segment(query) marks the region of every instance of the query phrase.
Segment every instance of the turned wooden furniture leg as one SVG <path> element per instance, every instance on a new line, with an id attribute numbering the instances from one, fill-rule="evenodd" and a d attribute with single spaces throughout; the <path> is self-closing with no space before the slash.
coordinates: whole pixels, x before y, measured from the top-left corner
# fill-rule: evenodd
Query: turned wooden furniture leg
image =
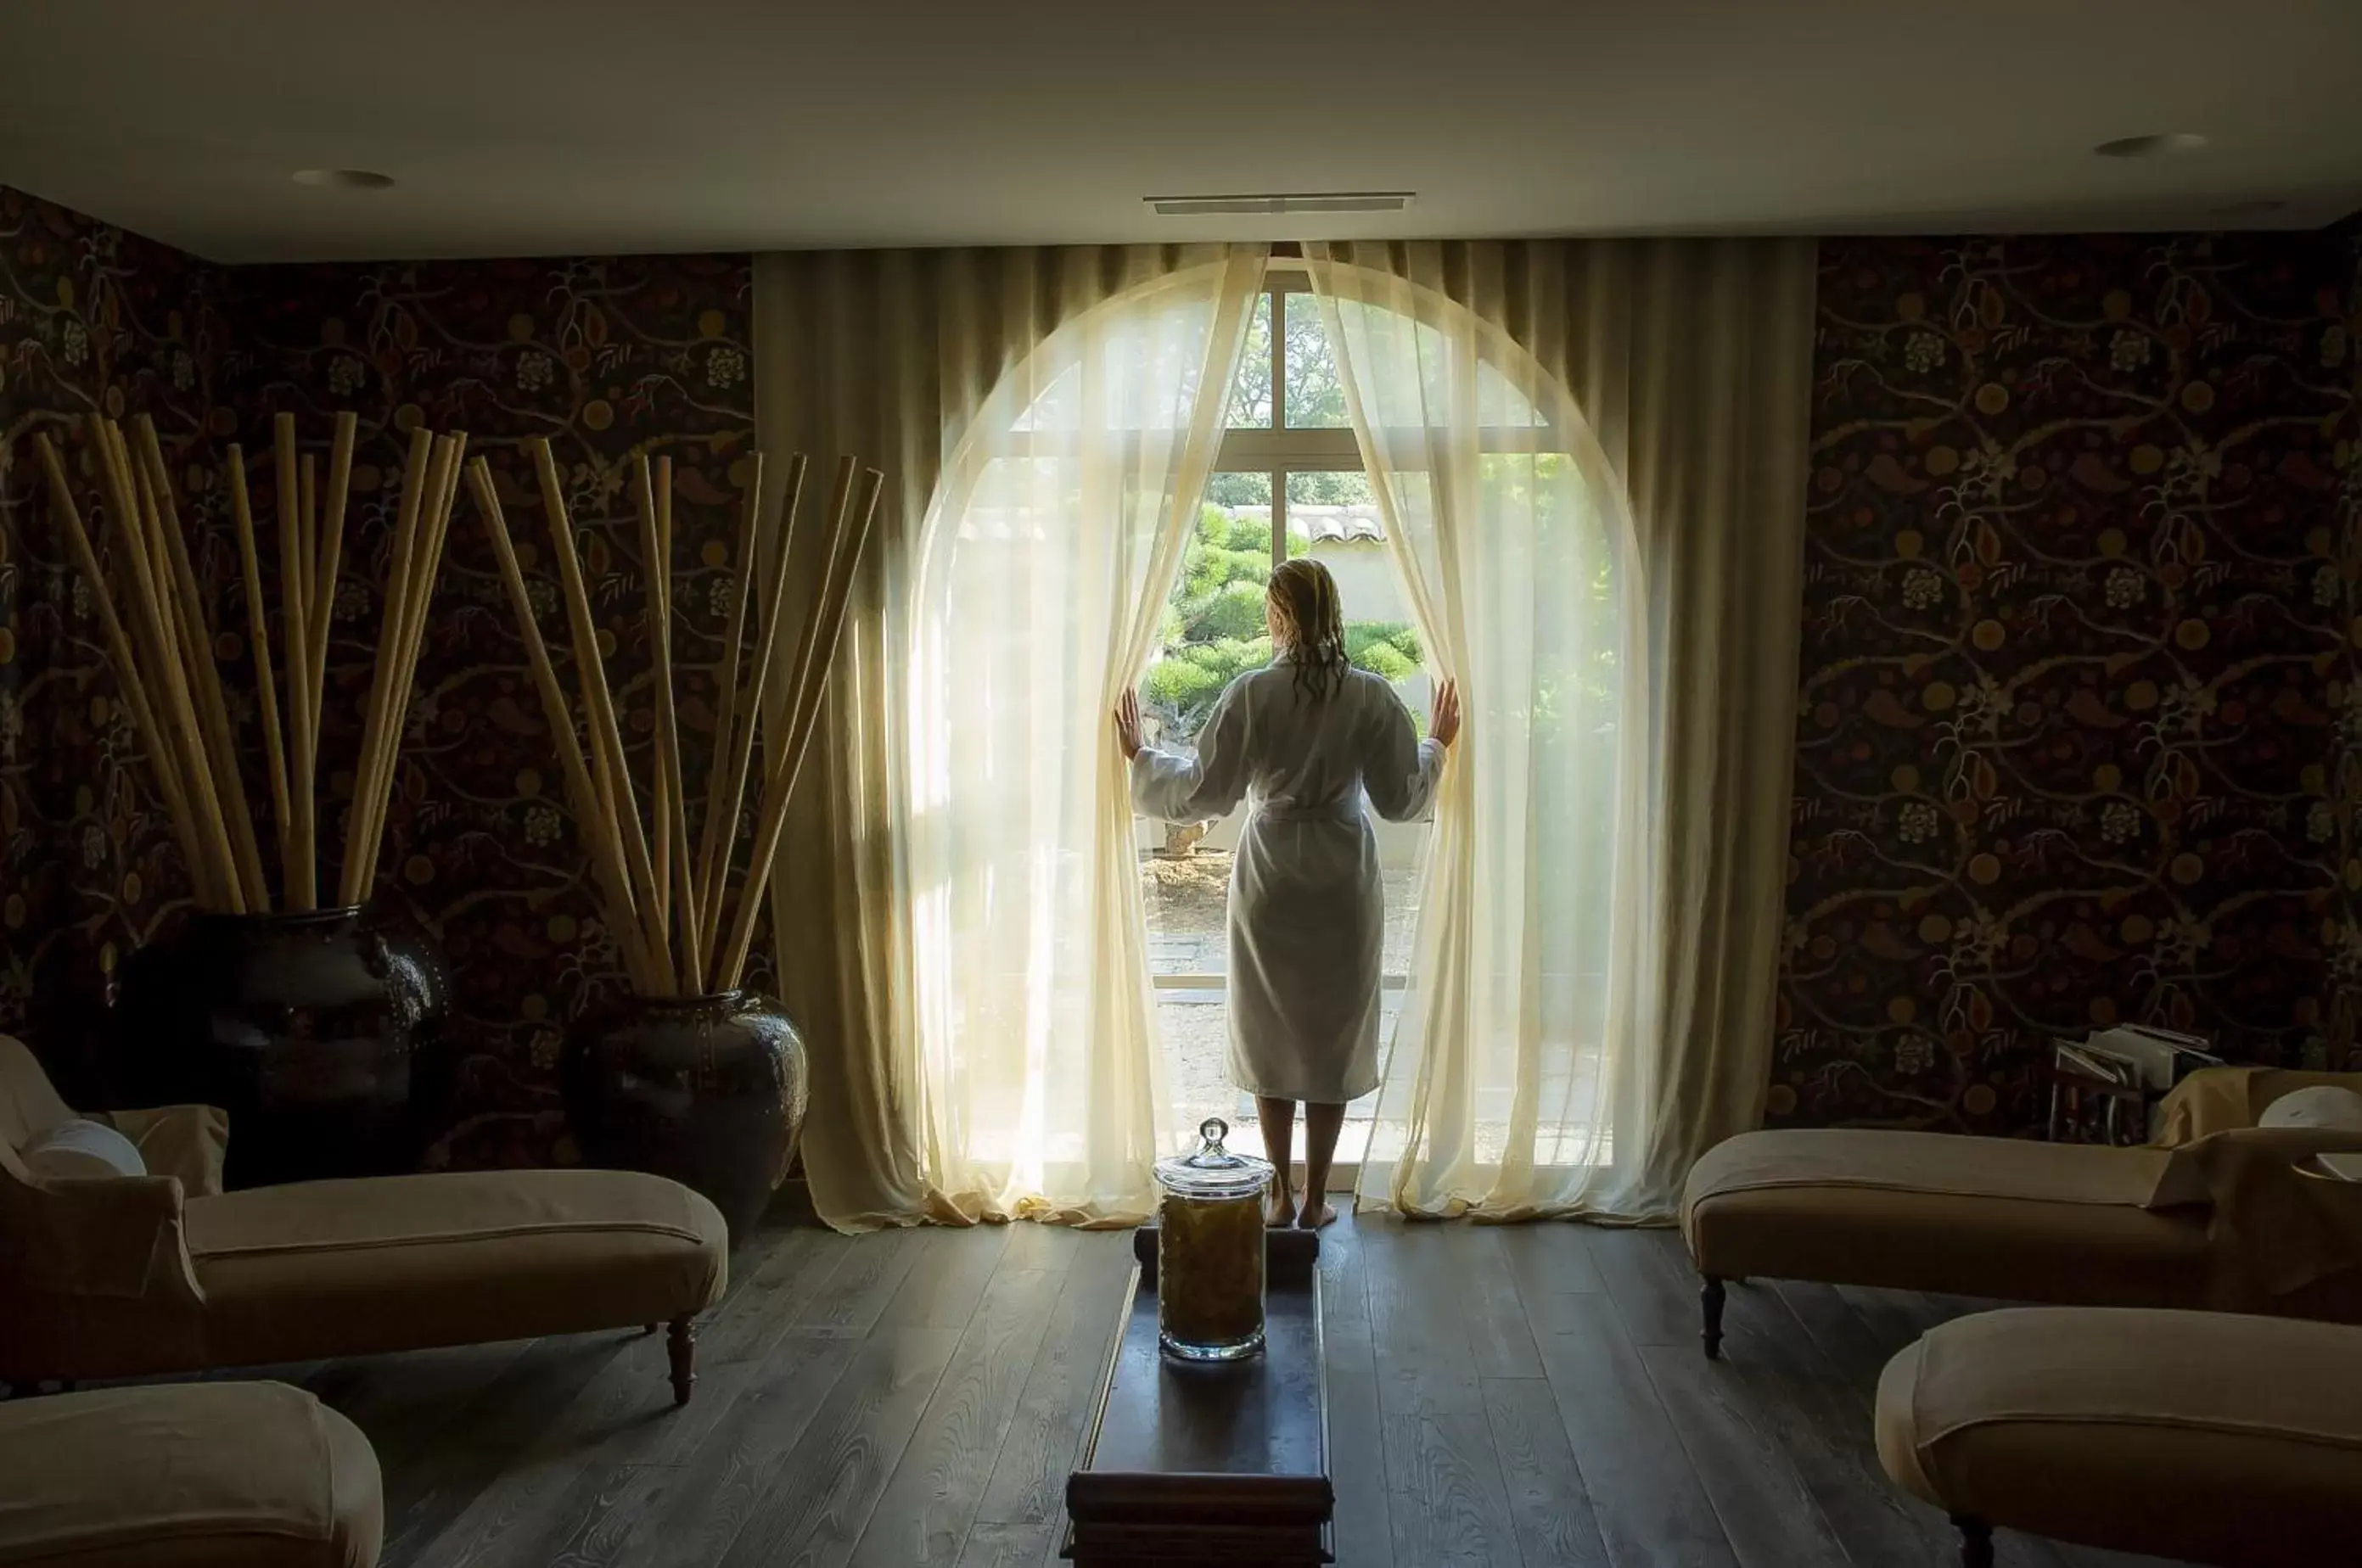
<path id="1" fill-rule="evenodd" d="M 668 1346 L 671 1379 L 678 1406 L 688 1404 L 695 1381 L 694 1362 L 696 1330 L 694 1319 L 683 1317 L 672 1321 L 669 1326 Z"/>
<path id="2" fill-rule="evenodd" d="M 1954 1515 L 1951 1520 L 1959 1532 L 1961 1541 L 1960 1560 L 1963 1568 L 1993 1568 L 1994 1555 L 1991 1526 L 1983 1520 L 1965 1516 Z"/>
<path id="3" fill-rule="evenodd" d="M 1718 1359 L 1723 1332 L 1722 1322 L 1726 1299 L 1726 1283 L 1719 1277 L 1704 1276 L 1700 1291 L 1703 1322 L 1701 1335 L 1706 1358 Z"/>

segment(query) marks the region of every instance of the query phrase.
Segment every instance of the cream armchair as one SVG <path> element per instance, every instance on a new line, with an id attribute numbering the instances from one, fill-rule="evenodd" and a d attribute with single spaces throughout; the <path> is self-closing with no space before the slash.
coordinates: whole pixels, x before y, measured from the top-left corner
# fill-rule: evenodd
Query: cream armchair
<path id="1" fill-rule="evenodd" d="M 584 1169 L 447 1173 L 304 1183 L 225 1193 L 219 1186 L 227 1121 L 211 1107 L 177 1107 L 100 1116 L 139 1146 L 149 1175 L 86 1179 L 39 1179 L 21 1157 L 27 1145 L 72 1116 L 22 1042 L 0 1035 L 0 1381 L 12 1385 L 192 1371 L 669 1322 L 675 1399 L 685 1403 L 693 1384 L 694 1317 L 719 1298 L 726 1282 L 727 1228 L 711 1202 L 681 1185 L 643 1173 Z"/>

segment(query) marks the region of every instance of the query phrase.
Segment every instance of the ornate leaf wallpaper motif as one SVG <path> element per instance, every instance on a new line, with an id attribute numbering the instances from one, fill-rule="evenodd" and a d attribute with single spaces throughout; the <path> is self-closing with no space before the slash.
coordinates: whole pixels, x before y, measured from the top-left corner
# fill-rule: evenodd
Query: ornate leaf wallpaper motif
<path id="1" fill-rule="evenodd" d="M 212 462 L 206 438 L 221 326 L 208 302 L 217 275 L 193 258 L 0 186 L 0 1029 L 44 1040 L 63 1088 L 91 1093 L 91 1046 L 103 1020 L 105 970 L 182 904 L 181 862 L 106 661 L 89 595 L 49 517 L 48 489 L 31 440 L 46 431 L 72 467 L 81 467 L 80 417 L 93 411 L 118 418 L 151 413 L 171 459 L 200 478 Z"/>
<path id="2" fill-rule="evenodd" d="M 2352 761 L 2338 754 L 2362 696 L 2351 677 L 2356 468 L 2352 255 L 2337 241 L 2301 236 L 1832 242 L 1823 248 L 1790 897 L 1769 1119 L 2025 1132 L 2046 1113 L 2036 1069 L 2050 1038 L 2123 1020 L 2202 1032 L 2241 1059 L 2320 1064 L 2352 1039 L 2330 980 L 2348 970 Z"/>
<path id="3" fill-rule="evenodd" d="M 242 441 L 265 552 L 277 522 L 268 455 L 272 413 L 294 412 L 307 448 L 325 452 L 333 413 L 353 409 L 360 424 L 343 575 L 336 603 L 323 746 L 324 789 L 348 795 L 382 604 L 379 593 L 410 427 L 464 428 L 491 465 L 562 674 L 571 679 L 538 491 L 522 440 L 550 438 L 563 472 L 603 646 L 621 654 L 620 709 L 643 772 L 653 716 L 642 654 L 645 582 L 628 477 L 640 454 L 675 461 L 677 658 L 711 659 L 722 620 L 714 596 L 729 557 L 753 424 L 747 258 L 686 257 L 218 269 L 46 203 L 0 191 L 0 1030 L 26 1034 L 72 1088 L 91 1095 L 90 1048 L 102 1033 L 105 971 L 185 904 L 185 879 L 121 714 L 86 593 L 66 563 L 27 434 L 98 408 L 120 416 L 148 410 L 184 458 L 182 516 L 200 531 L 199 572 L 215 587 L 216 650 L 252 692 L 221 476 L 228 442 Z M 524 652 L 471 498 L 457 509 L 413 696 L 377 891 L 436 936 L 458 982 L 446 1132 L 428 1163 L 536 1163 L 570 1160 L 552 1069 L 565 1021 L 624 979 L 590 894 Z M 711 684 L 695 669 L 678 681 L 693 787 L 712 711 Z M 234 719 L 247 729 L 252 799 L 264 800 L 251 696 Z M 768 985 L 768 940 L 758 934 L 749 983 Z"/>

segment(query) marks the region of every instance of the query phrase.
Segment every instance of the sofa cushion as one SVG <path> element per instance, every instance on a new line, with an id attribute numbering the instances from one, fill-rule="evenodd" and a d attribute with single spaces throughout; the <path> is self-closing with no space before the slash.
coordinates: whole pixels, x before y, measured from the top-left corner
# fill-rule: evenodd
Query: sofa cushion
<path id="1" fill-rule="evenodd" d="M 1953 1513 L 2080 1543 L 2223 1563 L 2308 1564 L 2334 1560 L 2362 1530 L 2362 1329 L 2284 1319 L 2181 1311 L 2032 1308 L 1981 1313 L 1936 1328 L 1889 1363 L 1877 1390 L 1876 1439 L 1882 1464 L 1899 1486 Z"/>
<path id="2" fill-rule="evenodd" d="M 130 1387 L 0 1403 L 0 1563 L 37 1563 L 60 1568 L 365 1568 L 377 1561 L 382 1524 L 381 1478 L 375 1457 L 357 1428 L 308 1394 L 281 1384 L 257 1382 Z"/>
<path id="3" fill-rule="evenodd" d="M 2204 1212 L 2153 1212 L 2146 1207 L 2170 1159 L 2166 1152 L 1877 1130 L 1765 1130 L 1732 1138 L 1712 1150 L 1692 1169 L 1682 1209 L 1682 1225 L 1700 1271 L 1727 1277 L 1757 1276 L 2053 1300 L 2196 1306 L 2207 1299 L 2209 1256 Z"/>
<path id="4" fill-rule="evenodd" d="M 218 1365 L 237 1365 L 574 1332 L 691 1315 L 717 1299 L 726 1280 L 727 1228 L 711 1202 L 680 1184 L 636 1172 L 570 1169 L 453 1173 L 291 1184 L 189 1201 L 185 1212 L 191 1258 L 206 1298 L 209 1345 Z"/>

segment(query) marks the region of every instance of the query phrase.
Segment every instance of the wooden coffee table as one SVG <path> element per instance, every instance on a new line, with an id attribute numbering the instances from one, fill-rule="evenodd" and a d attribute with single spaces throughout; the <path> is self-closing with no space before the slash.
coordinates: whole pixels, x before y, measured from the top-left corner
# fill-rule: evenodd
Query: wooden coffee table
<path id="1" fill-rule="evenodd" d="M 1282 1568 L 1331 1563 L 1333 1490 L 1329 1475 L 1317 1234 L 1277 1230 L 1267 1234 L 1265 1354 L 1236 1364 L 1180 1365 L 1169 1361 L 1159 1351 L 1155 1287 L 1156 1232 L 1147 1227 L 1135 1234 L 1137 1266 L 1081 1459 L 1067 1484 L 1068 1530 L 1062 1554 L 1085 1568 L 1164 1564 L 1248 1563 Z"/>

